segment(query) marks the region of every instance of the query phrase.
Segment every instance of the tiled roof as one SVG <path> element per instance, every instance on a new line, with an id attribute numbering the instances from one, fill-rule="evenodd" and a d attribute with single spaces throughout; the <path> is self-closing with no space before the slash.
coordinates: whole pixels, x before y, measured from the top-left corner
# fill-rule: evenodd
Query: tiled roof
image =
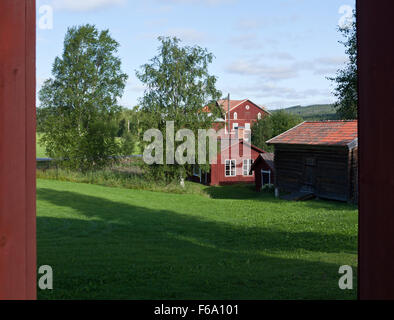
<path id="1" fill-rule="evenodd" d="M 237 106 L 245 101 L 246 101 L 246 99 L 244 100 L 230 100 L 230 110 L 231 110 Z M 220 105 L 226 112 L 228 109 L 228 100 L 218 100 L 218 105 Z"/>
<path id="2" fill-rule="evenodd" d="M 254 161 L 250 170 L 250 172 L 255 171 L 258 166 L 258 164 L 262 161 L 264 161 L 269 167 L 273 172 L 275 172 L 274 159 L 274 153 L 270 153 L 262 152 L 264 153 L 260 153 L 258 158 Z"/>
<path id="3" fill-rule="evenodd" d="M 258 105 L 252 102 L 248 99 L 243 99 L 245 100 L 230 100 L 230 111 L 232 110 L 244 102 L 249 101 L 256 106 L 267 113 L 271 113 L 263 106 Z M 228 100 L 224 99 L 222 99 L 217 101 L 217 104 L 222 107 L 223 110 L 226 114 L 228 111 Z M 206 105 L 203 109 L 204 112 L 210 112 L 208 105 L 207 107 Z"/>
<path id="4" fill-rule="evenodd" d="M 351 121 L 327 121 L 305 122 L 268 141 L 269 144 L 289 144 L 312 145 L 331 145 L 346 146 L 357 139 L 357 120 L 353 120 Z"/>
<path id="5" fill-rule="evenodd" d="M 261 153 L 260 155 L 264 160 L 269 161 L 274 161 L 274 153 L 270 153 L 266 152 L 268 153 Z"/>
<path id="6" fill-rule="evenodd" d="M 272 170 L 274 170 L 274 153 L 261 153 L 260 156 L 261 156 L 263 160 L 264 159 L 267 164 L 271 169 Z"/>
<path id="7" fill-rule="evenodd" d="M 243 99 L 245 100 L 230 100 L 230 111 L 238 106 L 244 102 L 249 101 L 264 111 L 268 112 L 264 106 L 260 106 L 252 102 L 248 99 Z M 228 110 L 228 100 L 223 99 L 217 101 L 218 105 L 220 105 L 225 112 L 229 111 Z"/>

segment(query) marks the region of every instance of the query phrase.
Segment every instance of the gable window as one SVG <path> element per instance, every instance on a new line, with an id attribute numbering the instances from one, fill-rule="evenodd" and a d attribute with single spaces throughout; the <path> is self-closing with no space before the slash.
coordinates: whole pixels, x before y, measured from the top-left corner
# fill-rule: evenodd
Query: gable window
<path id="1" fill-rule="evenodd" d="M 238 116 L 237 117 L 237 112 L 234 112 L 233 116 L 234 120 L 237 120 Z"/>
<path id="2" fill-rule="evenodd" d="M 236 176 L 236 160 L 226 160 L 225 163 L 225 176 L 228 177 L 232 177 Z"/>
<path id="3" fill-rule="evenodd" d="M 251 176 L 254 174 L 250 172 L 251 166 L 252 168 L 253 160 L 251 159 L 245 159 L 247 160 L 243 160 L 243 175 L 246 176 Z"/>
<path id="4" fill-rule="evenodd" d="M 262 114 L 260 113 L 258 113 L 258 120 L 261 120 L 262 118 Z"/>

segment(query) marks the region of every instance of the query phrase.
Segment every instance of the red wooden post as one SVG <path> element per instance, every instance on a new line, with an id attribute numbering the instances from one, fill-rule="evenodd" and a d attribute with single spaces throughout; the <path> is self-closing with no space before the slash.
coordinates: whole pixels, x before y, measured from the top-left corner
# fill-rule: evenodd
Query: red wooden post
<path id="1" fill-rule="evenodd" d="M 36 40 L 35 19 L 36 15 L 35 6 L 35 0 L 0 0 L 0 7 L 0 299 L 36 299 L 36 247 L 35 184 L 35 44 Z"/>
<path id="2" fill-rule="evenodd" d="M 359 208 L 359 299 L 394 299 L 394 134 L 393 130 L 394 120 L 394 43 L 391 39 L 394 32 L 393 24 L 394 18 L 394 1 L 390 0 L 371 1 L 367 0 L 357 0 L 358 53 L 359 91 L 359 167 L 360 185 Z"/>

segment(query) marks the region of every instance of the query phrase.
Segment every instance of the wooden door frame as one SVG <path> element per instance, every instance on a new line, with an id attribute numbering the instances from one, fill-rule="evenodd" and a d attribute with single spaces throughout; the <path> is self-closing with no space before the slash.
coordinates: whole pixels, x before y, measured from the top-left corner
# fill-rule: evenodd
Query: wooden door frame
<path id="1" fill-rule="evenodd" d="M 36 299 L 35 161 L 35 21 L 36 15 L 35 0 L 0 0 L 0 164 L 0 299 Z M 394 192 L 394 172 L 392 168 L 394 158 L 392 126 L 394 122 L 394 97 L 392 72 L 394 68 L 394 45 L 390 37 L 393 32 L 394 4 L 393 0 L 382 0 L 375 2 L 368 0 L 357 0 L 359 98 L 359 234 L 358 293 L 360 299 L 394 299 L 394 242 L 393 238 L 394 222 L 394 203 L 392 199 Z"/>
<path id="2" fill-rule="evenodd" d="M 358 59 L 359 141 L 358 157 L 359 165 L 359 217 L 358 294 L 360 299 L 394 299 L 394 204 L 393 200 L 394 190 L 394 136 L 393 132 L 394 116 L 394 83 L 393 79 L 394 63 L 394 43 L 390 39 L 393 34 L 394 8 L 394 1 L 390 0 L 371 1 L 367 0 L 357 0 Z"/>
<path id="3" fill-rule="evenodd" d="M 36 299 L 36 221 L 35 208 L 36 194 L 35 163 L 36 159 L 35 142 L 35 99 L 36 25 L 36 13 L 35 0 L 0 0 L 0 157 L 0 299 Z"/>

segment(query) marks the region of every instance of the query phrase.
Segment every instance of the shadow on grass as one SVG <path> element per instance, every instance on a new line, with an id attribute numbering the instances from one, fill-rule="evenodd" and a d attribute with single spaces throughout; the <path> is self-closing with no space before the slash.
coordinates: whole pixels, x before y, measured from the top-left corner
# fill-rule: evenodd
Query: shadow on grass
<path id="1" fill-rule="evenodd" d="M 287 203 L 290 201 L 279 199 L 274 198 L 274 191 L 267 191 L 255 192 L 255 185 L 246 185 L 238 184 L 240 185 L 224 186 L 212 186 L 206 187 L 204 191 L 213 199 L 246 200 L 251 200 L 268 202 L 273 203 L 278 203 L 280 202 Z M 349 204 L 344 202 L 331 200 L 317 199 L 306 200 L 301 202 L 305 204 L 309 207 L 314 209 L 337 210 L 349 210 L 351 211 L 357 209 L 357 205 Z"/>
<path id="2" fill-rule="evenodd" d="M 334 253 L 341 251 L 355 253 L 355 237 L 304 232 L 289 233 L 269 228 L 247 228 L 202 219 L 165 210 L 155 210 L 71 192 L 39 188 L 37 194 L 39 200 L 44 200 L 60 207 L 70 207 L 79 213 L 84 219 L 43 217 L 38 217 L 38 249 L 39 263 L 53 265 L 57 287 L 52 293 L 40 292 L 40 298 L 63 298 L 160 299 L 330 299 L 354 298 L 355 293 L 338 290 L 338 265 L 327 263 L 288 258 L 269 257 L 270 254 L 300 250 Z"/>

